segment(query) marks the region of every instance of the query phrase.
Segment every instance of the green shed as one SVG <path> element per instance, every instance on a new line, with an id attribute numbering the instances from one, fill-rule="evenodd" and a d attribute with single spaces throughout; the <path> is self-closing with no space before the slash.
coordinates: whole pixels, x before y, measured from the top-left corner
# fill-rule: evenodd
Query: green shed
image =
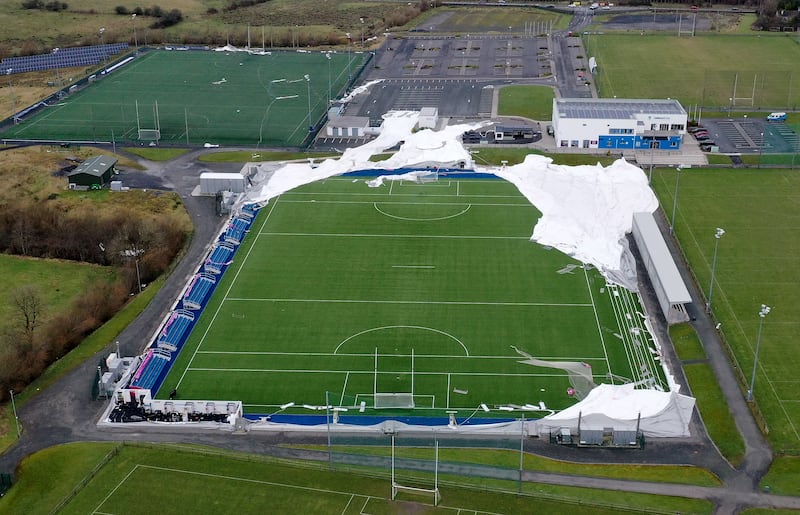
<path id="1" fill-rule="evenodd" d="M 100 155 L 85 161 L 68 174 L 69 189 L 99 189 L 109 184 L 114 173 L 116 164 L 118 160 L 112 156 Z"/>

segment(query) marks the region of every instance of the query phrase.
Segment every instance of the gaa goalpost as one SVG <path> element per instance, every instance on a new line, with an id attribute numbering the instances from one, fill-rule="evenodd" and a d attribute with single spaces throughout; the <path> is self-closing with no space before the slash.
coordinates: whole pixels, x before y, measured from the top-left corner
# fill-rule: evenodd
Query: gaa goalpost
<path id="1" fill-rule="evenodd" d="M 438 437 L 434 441 L 434 483 L 433 488 L 414 487 L 398 483 L 395 472 L 395 434 L 391 434 L 391 499 L 394 500 L 399 492 L 406 492 L 414 494 L 433 494 L 434 498 L 434 506 L 438 506 L 441 496 L 438 486 L 438 468 L 439 456 Z"/>

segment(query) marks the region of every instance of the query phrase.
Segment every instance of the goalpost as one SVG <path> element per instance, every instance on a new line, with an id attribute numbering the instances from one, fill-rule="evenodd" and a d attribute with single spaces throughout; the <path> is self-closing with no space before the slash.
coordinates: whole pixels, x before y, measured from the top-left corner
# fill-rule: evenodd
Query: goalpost
<path id="1" fill-rule="evenodd" d="M 374 353 L 374 369 L 373 392 L 373 405 L 375 409 L 394 408 L 410 409 L 415 407 L 414 396 L 414 351 L 412 347 L 411 351 L 410 384 L 410 392 L 403 392 L 393 391 L 391 392 L 379 391 L 378 381 L 379 377 L 379 357 L 378 348 L 376 347 Z"/>
<path id="2" fill-rule="evenodd" d="M 154 128 L 141 128 L 138 100 L 135 101 L 137 127 L 138 137 L 140 141 L 148 141 L 155 142 L 159 141 L 161 136 L 160 131 L 160 118 L 158 110 L 158 103 L 156 99 L 153 108 Z"/>
<path id="3" fill-rule="evenodd" d="M 434 498 L 434 505 L 438 506 L 441 496 L 438 486 L 438 463 L 439 459 L 438 444 L 438 437 L 434 441 L 434 483 L 433 488 L 414 487 L 398 483 L 396 479 L 395 468 L 395 434 L 391 434 L 391 499 L 395 500 L 398 492 L 406 492 L 414 494 L 433 494 Z"/>

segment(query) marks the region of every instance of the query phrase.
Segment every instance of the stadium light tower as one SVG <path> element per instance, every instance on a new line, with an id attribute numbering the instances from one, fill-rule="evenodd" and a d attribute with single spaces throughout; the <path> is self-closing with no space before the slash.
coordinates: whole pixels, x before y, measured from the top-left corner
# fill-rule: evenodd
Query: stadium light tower
<path id="1" fill-rule="evenodd" d="M 139 49 L 138 48 L 138 41 L 136 29 L 136 24 L 135 22 L 137 14 L 133 13 L 131 17 L 132 21 L 133 33 L 135 45 L 136 54 L 138 54 Z"/>
<path id="2" fill-rule="evenodd" d="M 105 27 L 102 27 L 99 29 L 99 33 L 103 55 L 103 62 L 106 62 L 107 55 L 106 52 L 104 45 L 104 39 Z"/>
<path id="3" fill-rule="evenodd" d="M 309 133 L 313 132 L 314 129 L 312 119 L 311 103 L 310 88 L 310 75 L 305 73 L 304 77 L 306 81 L 307 87 L 308 112 Z"/>
<path id="4" fill-rule="evenodd" d="M 332 98 L 332 92 L 331 69 L 331 56 L 329 51 L 325 54 L 328 64 L 328 106 L 330 106 Z"/>
<path id="5" fill-rule="evenodd" d="M 352 37 L 351 33 L 348 32 L 345 34 L 348 42 L 348 88 L 350 83 L 352 81 L 351 62 L 351 51 Z"/>
<path id="6" fill-rule="evenodd" d="M 750 387 L 747 393 L 747 401 L 749 402 L 753 400 L 753 393 L 758 361 L 761 337 L 763 322 L 767 314 L 771 311 L 771 307 L 762 304 L 758 314 L 759 318 L 759 324 L 757 336 L 753 370 L 751 378 Z"/>
<path id="7" fill-rule="evenodd" d="M 10 391 L 9 389 L 11 403 L 12 405 L 12 409 L 16 425 L 17 434 L 18 438 L 22 435 L 21 434 L 15 403 L 14 394 L 14 392 L 12 388 Z"/>
<path id="8" fill-rule="evenodd" d="M 714 252 L 712 261 L 711 278 L 709 287 L 709 291 L 707 299 L 706 308 L 706 312 L 709 313 L 711 312 L 711 308 L 713 288 L 715 275 L 715 271 L 717 259 L 717 253 L 719 241 L 725 233 L 724 229 L 720 228 L 716 228 L 715 236 L 715 241 Z"/>
<path id="9" fill-rule="evenodd" d="M 259 128 L 259 139 L 256 148 L 258 148 L 262 142 L 263 132 L 263 128 L 268 116 L 268 114 L 273 104 L 278 101 L 297 98 L 299 95 L 287 95 L 285 96 L 280 96 L 274 97 L 272 101 L 268 105 L 266 109 Z M 277 79 L 272 81 L 274 83 L 286 82 L 286 79 Z"/>
<path id="10" fill-rule="evenodd" d="M 16 98 L 14 94 L 11 76 L 14 68 L 9 68 L 5 71 L 8 77 L 9 88 L 11 96 L 12 104 L 12 121 L 15 126 L 18 122 L 16 115 Z"/>
<path id="11" fill-rule="evenodd" d="M 361 46 L 363 49 L 364 45 L 364 18 L 362 17 L 360 18 L 359 18 L 361 26 Z"/>
<path id="12" fill-rule="evenodd" d="M 679 180 L 682 168 L 682 164 L 676 167 L 676 181 L 675 186 L 673 206 L 670 227 L 670 234 L 674 233 L 675 220 L 677 207 L 677 199 L 679 183 Z"/>

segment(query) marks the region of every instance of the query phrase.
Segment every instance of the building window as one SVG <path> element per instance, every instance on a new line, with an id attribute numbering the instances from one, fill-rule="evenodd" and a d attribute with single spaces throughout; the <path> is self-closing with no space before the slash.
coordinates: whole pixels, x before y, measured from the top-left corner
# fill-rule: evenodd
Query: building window
<path id="1" fill-rule="evenodd" d="M 566 140 L 561 140 L 560 142 L 560 146 L 563 147 L 567 147 L 568 145 L 568 141 Z"/>
<path id="2" fill-rule="evenodd" d="M 680 131 L 684 130 L 684 125 L 682 124 L 673 124 L 670 126 L 670 130 L 675 130 Z"/>
<path id="3" fill-rule="evenodd" d="M 670 130 L 669 129 L 669 124 L 660 124 L 659 129 L 659 130 L 664 131 Z"/>

